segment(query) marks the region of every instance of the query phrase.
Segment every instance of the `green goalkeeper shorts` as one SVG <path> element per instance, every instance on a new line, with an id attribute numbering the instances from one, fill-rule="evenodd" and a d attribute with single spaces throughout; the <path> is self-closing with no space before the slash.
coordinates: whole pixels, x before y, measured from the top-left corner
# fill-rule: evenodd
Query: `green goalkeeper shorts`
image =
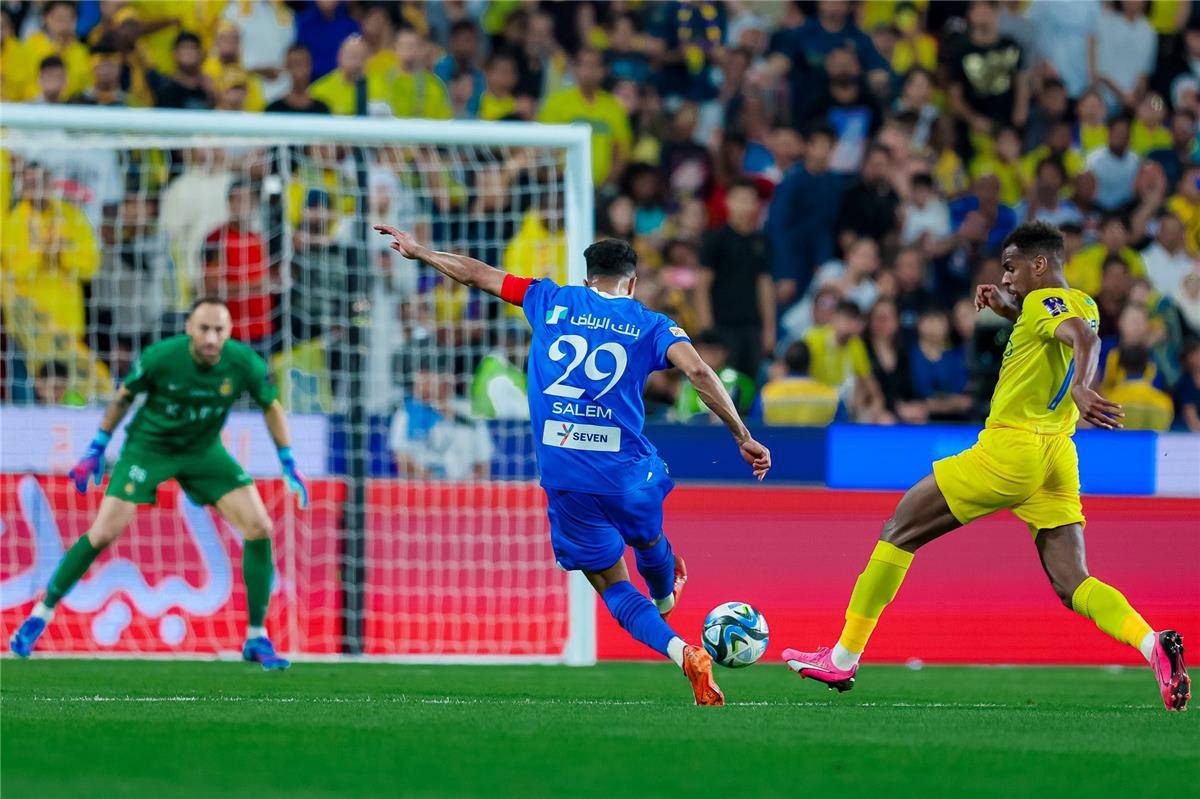
<path id="1" fill-rule="evenodd" d="M 131 503 L 155 505 L 158 485 L 174 477 L 192 501 L 200 505 L 211 505 L 230 492 L 240 487 L 253 484 L 253 479 L 218 441 L 198 453 L 167 454 L 126 446 L 113 468 L 105 494 Z"/>

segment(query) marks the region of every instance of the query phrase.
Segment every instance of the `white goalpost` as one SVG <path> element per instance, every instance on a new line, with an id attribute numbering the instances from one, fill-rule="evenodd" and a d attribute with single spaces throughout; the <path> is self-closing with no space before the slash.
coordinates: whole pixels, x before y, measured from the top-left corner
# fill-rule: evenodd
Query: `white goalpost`
<path id="1" fill-rule="evenodd" d="M 7 638 L 38 597 L 62 552 L 87 528 L 105 486 L 79 496 L 64 474 L 93 435 L 104 405 L 146 345 L 181 331 L 186 309 L 197 297 L 216 294 L 230 303 L 236 335 L 265 358 L 288 414 L 300 469 L 311 480 L 311 508 L 298 510 L 278 479 L 278 464 L 259 412 L 244 402 L 230 416 L 222 441 L 257 480 L 275 524 L 276 575 L 267 627 L 280 650 L 296 659 L 362 658 L 414 662 L 594 664 L 596 657 L 595 594 L 580 573 L 565 574 L 554 564 L 523 399 L 528 326 L 517 309 L 464 289 L 391 251 L 370 226 L 379 222 L 407 229 L 434 248 L 463 252 L 523 276 L 581 282 L 584 250 L 594 239 L 590 128 L 581 126 L 4 104 L 0 108 L 0 251 L 0 365 L 0 623 Z M 239 534 L 171 482 L 63 601 L 38 653 L 71 656 L 212 657 L 238 650 L 246 617 Z M 119 431 L 107 455 L 115 461 L 124 434 Z"/>

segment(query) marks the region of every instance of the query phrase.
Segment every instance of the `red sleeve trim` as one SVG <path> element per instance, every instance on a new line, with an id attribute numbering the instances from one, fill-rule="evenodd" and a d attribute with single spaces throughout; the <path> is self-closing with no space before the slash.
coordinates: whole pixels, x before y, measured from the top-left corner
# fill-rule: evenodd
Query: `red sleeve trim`
<path id="1" fill-rule="evenodd" d="M 502 300 L 517 306 L 521 306 L 528 289 L 533 282 L 533 279 L 518 277 L 507 273 L 503 279 L 500 296 Z"/>

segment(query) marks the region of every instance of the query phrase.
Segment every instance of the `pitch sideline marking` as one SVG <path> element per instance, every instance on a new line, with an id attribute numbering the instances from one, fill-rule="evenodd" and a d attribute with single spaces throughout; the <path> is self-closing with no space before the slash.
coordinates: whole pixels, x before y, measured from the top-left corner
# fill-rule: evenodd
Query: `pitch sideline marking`
<path id="1" fill-rule="evenodd" d="M 659 700 L 600 700 L 572 699 L 568 700 L 523 698 L 503 699 L 464 697 L 303 697 L 196 696 L 188 695 L 154 696 L 108 695 L 94 694 L 62 697 L 40 696 L 29 697 L 29 701 L 51 703 L 203 703 L 326 704 L 410 704 L 460 706 L 481 705 L 642 706 L 664 704 Z M 923 709 L 1033 709 L 1025 704 L 983 703 L 911 702 L 897 701 L 893 702 L 862 702 L 840 706 L 855 708 Z M 810 701 L 747 701 L 731 703 L 730 707 L 838 707 L 833 703 Z M 1126 704 L 1097 706 L 1091 709 L 1108 710 L 1140 709 L 1151 705 Z M 2 701 L 8 702 L 19 701 L 10 696 Z"/>

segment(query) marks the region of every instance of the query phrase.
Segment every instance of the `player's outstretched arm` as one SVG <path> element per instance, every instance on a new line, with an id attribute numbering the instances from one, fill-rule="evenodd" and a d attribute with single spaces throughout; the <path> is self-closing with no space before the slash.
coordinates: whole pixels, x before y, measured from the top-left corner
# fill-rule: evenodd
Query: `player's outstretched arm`
<path id="1" fill-rule="evenodd" d="M 476 259 L 448 252 L 434 251 L 420 244 L 408 233 L 387 225 L 377 225 L 373 228 L 383 235 L 390 235 L 395 239 L 389 246 L 405 257 L 421 261 L 463 285 L 476 288 L 498 297 L 502 297 L 502 286 L 507 273 Z"/>
<path id="2" fill-rule="evenodd" d="M 1100 339 L 1084 319 L 1075 317 L 1066 319 L 1056 326 L 1054 336 L 1072 348 L 1073 352 L 1074 369 L 1070 391 L 1082 418 L 1092 425 L 1106 429 L 1119 429 L 1123 427 L 1120 421 L 1124 416 L 1121 406 L 1099 395 L 1092 387 L 1096 383 L 1099 363 Z"/>
<path id="3" fill-rule="evenodd" d="M 116 396 L 106 409 L 95 437 L 81 458 L 68 474 L 73 481 L 78 492 L 86 493 L 90 477 L 98 486 L 103 476 L 105 451 L 114 431 L 123 419 L 133 402 L 135 395 L 122 385 L 118 390 Z"/>
<path id="4" fill-rule="evenodd" d="M 678 341 L 667 349 L 667 359 L 686 375 L 707 407 L 711 410 L 724 422 L 738 444 L 743 459 L 751 466 L 756 477 L 761 481 L 771 466 L 770 450 L 753 438 L 740 417 L 729 394 L 716 374 L 701 358 L 691 343 L 686 341 Z"/>
<path id="5" fill-rule="evenodd" d="M 264 419 L 269 432 L 277 448 L 284 480 L 289 490 L 298 495 L 300 508 L 306 508 L 309 503 L 308 489 L 299 471 L 290 446 L 290 433 L 284 409 L 278 400 L 274 400 L 264 410 Z"/>
<path id="6" fill-rule="evenodd" d="M 977 287 L 974 301 L 976 310 L 981 311 L 986 307 L 990 308 L 997 314 L 1006 318 L 1015 323 L 1020 313 L 1020 309 L 1006 294 L 1002 289 L 993 284 L 984 284 Z"/>

